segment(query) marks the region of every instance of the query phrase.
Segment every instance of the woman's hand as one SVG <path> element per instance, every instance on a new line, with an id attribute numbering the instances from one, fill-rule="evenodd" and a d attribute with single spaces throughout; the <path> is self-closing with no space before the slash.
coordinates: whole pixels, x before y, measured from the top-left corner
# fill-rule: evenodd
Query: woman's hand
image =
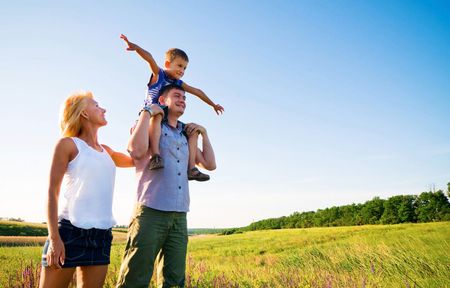
<path id="1" fill-rule="evenodd" d="M 47 262 L 49 266 L 50 267 L 59 269 L 63 268 L 61 267 L 64 263 L 65 259 L 65 249 L 64 244 L 59 236 L 57 239 L 50 239 L 46 257 L 47 257 Z"/>

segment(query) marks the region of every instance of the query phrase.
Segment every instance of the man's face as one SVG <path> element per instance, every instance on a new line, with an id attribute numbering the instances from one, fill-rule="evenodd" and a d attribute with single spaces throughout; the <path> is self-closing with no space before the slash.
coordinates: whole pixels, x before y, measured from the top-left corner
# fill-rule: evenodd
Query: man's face
<path id="1" fill-rule="evenodd" d="M 185 93 L 183 90 L 175 89 L 171 89 L 166 95 L 166 96 L 161 98 L 164 105 L 168 106 L 169 112 L 169 113 L 173 112 L 177 114 L 180 116 L 184 113 L 186 106 L 185 98 Z"/>

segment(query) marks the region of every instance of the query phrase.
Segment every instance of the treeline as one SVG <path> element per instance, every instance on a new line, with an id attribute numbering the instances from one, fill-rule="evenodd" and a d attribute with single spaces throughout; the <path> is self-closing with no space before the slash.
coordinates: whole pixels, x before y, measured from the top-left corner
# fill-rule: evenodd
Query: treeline
<path id="1" fill-rule="evenodd" d="M 7 221 L 20 222 L 24 222 L 24 220 L 20 218 L 3 217 L 0 217 L 0 221 Z"/>
<path id="2" fill-rule="evenodd" d="M 188 228 L 188 235 L 195 235 L 212 234 L 222 234 L 225 229 L 219 228 Z"/>
<path id="3" fill-rule="evenodd" d="M 424 192 L 419 195 L 402 195 L 390 197 L 386 200 L 376 197 L 362 204 L 354 204 L 342 206 L 337 206 L 329 208 L 306 212 L 296 212 L 288 216 L 277 218 L 272 218 L 254 222 L 248 226 L 240 228 L 226 229 L 222 234 L 230 234 L 248 231 L 274 229 L 297 228 L 344 226 L 348 226 L 372 224 L 387 224 L 410 223 L 441 221 L 450 221 L 450 204 L 448 199 L 442 190 L 434 192 Z M 446 192 L 450 195 L 450 191 Z"/>

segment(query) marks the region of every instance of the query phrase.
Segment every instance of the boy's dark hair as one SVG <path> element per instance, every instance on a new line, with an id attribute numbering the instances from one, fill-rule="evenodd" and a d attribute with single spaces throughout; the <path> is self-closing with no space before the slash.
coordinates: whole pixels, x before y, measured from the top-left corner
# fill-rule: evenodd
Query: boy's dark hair
<path id="1" fill-rule="evenodd" d="M 165 55 L 166 59 L 166 61 L 172 62 L 176 57 L 180 57 L 181 58 L 187 62 L 189 62 L 188 56 L 187 55 L 183 50 L 176 48 L 172 48 L 168 50 Z"/>
<path id="2" fill-rule="evenodd" d="M 169 92 L 170 91 L 174 89 L 180 90 L 184 92 L 186 91 L 180 86 L 176 84 L 169 84 L 169 85 L 162 87 L 159 92 L 159 97 L 162 96 L 163 96 Z"/>

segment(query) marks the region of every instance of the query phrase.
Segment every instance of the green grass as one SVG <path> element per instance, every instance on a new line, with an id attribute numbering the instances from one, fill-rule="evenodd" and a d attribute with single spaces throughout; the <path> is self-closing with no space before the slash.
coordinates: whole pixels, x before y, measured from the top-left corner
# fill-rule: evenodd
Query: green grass
<path id="1" fill-rule="evenodd" d="M 449 287 L 450 271 L 450 221 L 437 223 L 364 226 L 352 227 L 320 228 L 258 231 L 226 236 L 198 236 L 190 238 L 186 287 Z M 23 278 L 23 271 L 38 271 L 42 247 L 0 247 L 0 287 L 9 287 L 14 283 L 19 284 L 29 280 Z M 124 248 L 124 243 L 115 243 L 112 248 L 111 263 L 105 287 L 114 287 Z"/>
<path id="2" fill-rule="evenodd" d="M 47 228 L 46 224 L 38 223 L 17 222 L 15 221 L 0 221 L 0 236 L 44 236 L 48 235 L 47 232 Z"/>
<path id="3" fill-rule="evenodd" d="M 225 275 L 230 283 L 237 283 L 243 287 L 329 287 L 326 285 L 341 287 L 407 287 L 447 287 L 450 276 L 450 222 L 442 223 L 412 224 L 385 226 L 373 226 L 297 229 L 248 232 L 243 234 L 200 239 L 190 242 L 190 274 L 193 279 L 207 279 L 203 287 L 208 287 L 207 282 L 211 282 L 218 275 Z"/>

